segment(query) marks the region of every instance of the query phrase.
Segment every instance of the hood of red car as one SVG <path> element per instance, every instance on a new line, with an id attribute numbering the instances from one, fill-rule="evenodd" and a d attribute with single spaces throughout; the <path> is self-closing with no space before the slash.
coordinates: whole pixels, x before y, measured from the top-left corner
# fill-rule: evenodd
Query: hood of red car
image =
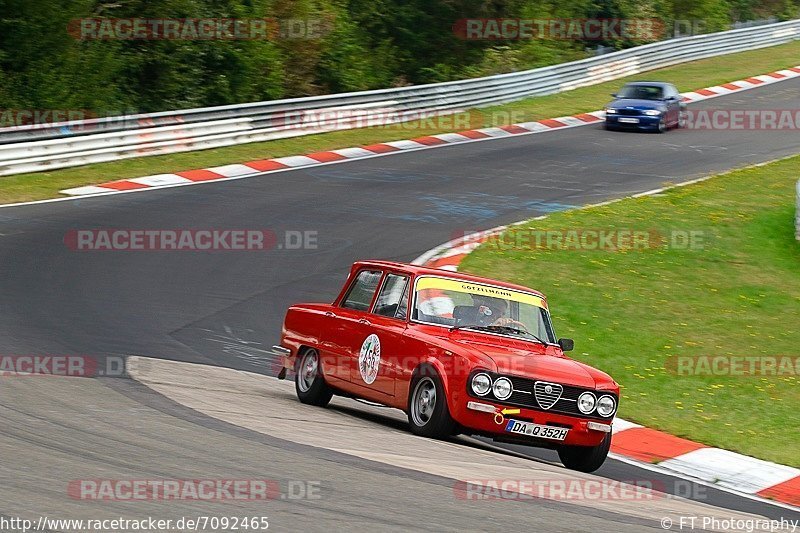
<path id="1" fill-rule="evenodd" d="M 456 343 L 481 352 L 494 361 L 498 373 L 594 389 L 598 385 L 596 377 L 608 377 L 608 381 L 612 382 L 611 378 L 607 376 L 600 371 L 564 356 L 557 347 L 539 345 L 526 342 L 505 342 L 501 343 L 479 340 L 475 338 L 450 339 Z"/>

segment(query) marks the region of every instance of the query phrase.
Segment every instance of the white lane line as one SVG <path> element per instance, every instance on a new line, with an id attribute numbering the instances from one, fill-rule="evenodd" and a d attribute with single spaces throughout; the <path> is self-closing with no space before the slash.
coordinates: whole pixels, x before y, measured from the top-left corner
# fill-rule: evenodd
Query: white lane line
<path id="1" fill-rule="evenodd" d="M 538 122 L 534 121 L 532 122 L 527 122 L 521 123 L 516 125 L 524 129 L 526 129 L 534 133 L 545 131 L 549 131 L 553 129 Z"/>
<path id="2" fill-rule="evenodd" d="M 712 482 L 717 486 L 724 486 L 741 492 L 755 493 L 800 476 L 799 469 L 766 461 L 729 451 L 716 448 L 702 448 L 659 463 L 661 467 Z"/>
<path id="3" fill-rule="evenodd" d="M 221 166 L 208 168 L 208 170 L 226 177 L 234 177 L 257 173 L 258 171 L 243 164 L 230 164 Z"/>
<path id="4" fill-rule="evenodd" d="M 425 146 L 427 146 L 420 143 L 410 140 L 401 140 L 397 141 L 393 141 L 381 143 L 390 146 L 403 150 L 416 149 Z"/>
<path id="5" fill-rule="evenodd" d="M 157 175 L 154 175 L 128 179 L 127 181 L 153 187 L 157 187 L 167 185 L 171 185 L 181 183 L 190 183 L 192 180 L 173 174 L 161 174 Z"/>
<path id="6" fill-rule="evenodd" d="M 302 155 L 292 156 L 271 159 L 271 160 L 289 167 L 301 167 L 303 166 L 319 164 L 318 160 Z"/>
<path id="7" fill-rule="evenodd" d="M 569 116 L 561 116 L 563 117 L 558 117 L 551 119 L 559 122 L 569 127 L 579 126 L 583 126 L 588 123 L 575 117 Z"/>
<path id="8" fill-rule="evenodd" d="M 777 78 L 767 75 L 755 75 L 757 76 L 752 76 L 752 78 L 760 80 L 767 84 L 775 82 L 780 80 L 781 79 Z"/>
<path id="9" fill-rule="evenodd" d="M 332 150 L 330 151 L 347 158 L 360 158 L 375 155 L 375 153 L 362 148 L 352 147 L 354 148 L 348 148 Z"/>
<path id="10" fill-rule="evenodd" d="M 493 138 L 495 138 L 511 136 L 512 134 L 509 132 L 500 128 L 495 127 L 485 128 L 474 130 L 487 135 Z"/>
<path id="11" fill-rule="evenodd" d="M 714 86 L 707 89 L 720 95 L 726 95 L 734 92 L 738 92 L 738 90 L 730 89 L 726 87 L 720 86 Z"/>
<path id="12" fill-rule="evenodd" d="M 118 191 L 98 186 L 85 186 L 81 187 L 66 189 L 59 192 L 72 196 L 78 196 L 102 194 L 108 194 L 115 193 Z M 57 200 L 67 200 L 72 198 L 59 198 L 55 199 L 51 199 L 40 201 L 41 203 L 54 201 Z M 20 205 L 29 205 L 34 202 L 29 203 L 24 203 Z M 16 204 L 8 204 L 12 206 Z"/>
<path id="13" fill-rule="evenodd" d="M 769 499 L 763 498 L 756 495 L 743 492 L 724 486 L 717 485 L 713 483 L 704 480 L 663 468 L 660 466 L 663 462 L 656 465 L 629 458 L 619 454 L 612 452 L 608 454 L 608 458 L 646 470 L 697 484 L 706 487 L 713 488 L 718 490 L 754 501 L 797 512 L 797 508 L 791 505 Z"/>
<path id="14" fill-rule="evenodd" d="M 432 137 L 437 138 L 446 142 L 463 142 L 470 139 L 469 138 L 459 134 L 455 133 L 446 133 L 442 134 L 432 135 Z"/>
<path id="15" fill-rule="evenodd" d="M 625 431 L 629 429 L 639 428 L 643 427 L 643 426 L 618 418 L 613 421 L 612 426 L 612 434 L 616 434 Z"/>

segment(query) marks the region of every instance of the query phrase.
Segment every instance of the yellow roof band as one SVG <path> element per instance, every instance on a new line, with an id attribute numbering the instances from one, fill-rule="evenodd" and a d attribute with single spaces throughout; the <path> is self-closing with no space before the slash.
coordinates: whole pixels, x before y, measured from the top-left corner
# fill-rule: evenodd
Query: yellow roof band
<path id="1" fill-rule="evenodd" d="M 426 276 L 418 279 L 416 286 L 417 291 L 428 289 L 435 289 L 466 293 L 476 295 L 481 295 L 500 298 L 520 303 L 532 305 L 545 309 L 547 309 L 544 299 L 536 295 L 505 288 L 470 282 Z"/>

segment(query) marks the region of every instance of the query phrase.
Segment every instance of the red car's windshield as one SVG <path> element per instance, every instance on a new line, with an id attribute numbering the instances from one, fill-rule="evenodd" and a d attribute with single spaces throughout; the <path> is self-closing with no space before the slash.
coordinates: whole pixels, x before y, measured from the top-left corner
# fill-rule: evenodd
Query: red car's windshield
<path id="1" fill-rule="evenodd" d="M 555 337 L 545 301 L 540 295 L 484 284 L 430 276 L 418 278 L 415 288 L 414 309 L 413 319 L 420 322 L 452 327 L 480 329 L 506 335 L 554 343 Z"/>

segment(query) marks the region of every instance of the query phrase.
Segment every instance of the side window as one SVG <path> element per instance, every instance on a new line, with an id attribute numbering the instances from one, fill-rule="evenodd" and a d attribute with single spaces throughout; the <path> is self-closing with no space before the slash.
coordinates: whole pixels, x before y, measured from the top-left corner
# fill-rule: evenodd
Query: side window
<path id="1" fill-rule="evenodd" d="M 668 85 L 666 89 L 666 92 L 665 96 L 668 97 L 675 97 L 679 94 L 676 88 L 672 85 Z"/>
<path id="2" fill-rule="evenodd" d="M 374 313 L 380 315 L 402 319 L 405 319 L 407 315 L 408 299 L 407 295 L 408 277 L 394 274 L 388 274 L 381 291 L 376 302 Z"/>
<path id="3" fill-rule="evenodd" d="M 341 305 L 342 307 L 347 308 L 364 311 L 368 311 L 374 295 L 376 291 L 382 275 L 382 271 L 360 271 L 357 275 L 346 296 Z"/>

